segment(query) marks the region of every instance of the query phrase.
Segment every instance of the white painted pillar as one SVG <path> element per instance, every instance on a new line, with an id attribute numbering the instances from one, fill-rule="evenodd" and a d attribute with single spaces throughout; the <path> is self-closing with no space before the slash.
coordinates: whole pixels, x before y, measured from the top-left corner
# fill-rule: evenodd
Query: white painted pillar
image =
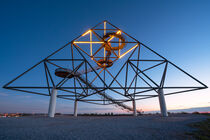
<path id="1" fill-rule="evenodd" d="M 57 89 L 55 89 L 53 88 L 51 93 L 49 107 L 48 113 L 49 117 L 54 117 L 55 113 L 56 103 L 57 93 Z"/>
<path id="2" fill-rule="evenodd" d="M 74 117 L 77 117 L 77 102 L 79 101 L 75 100 L 74 105 Z"/>
<path id="3" fill-rule="evenodd" d="M 161 114 L 163 117 L 167 117 L 168 115 L 166 105 L 164 94 L 164 92 L 162 88 L 161 87 L 158 91 L 159 96 L 159 100 L 160 106 Z"/>
<path id="4" fill-rule="evenodd" d="M 131 102 L 133 102 L 133 116 L 137 116 L 136 105 L 135 99 Z"/>

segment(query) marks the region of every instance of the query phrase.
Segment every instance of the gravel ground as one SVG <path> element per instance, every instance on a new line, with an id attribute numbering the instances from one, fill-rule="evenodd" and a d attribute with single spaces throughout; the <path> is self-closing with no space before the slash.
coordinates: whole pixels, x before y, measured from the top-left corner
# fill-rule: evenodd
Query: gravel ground
<path id="1" fill-rule="evenodd" d="M 194 129 L 187 126 L 187 124 L 205 120 L 208 116 L 183 114 L 179 114 L 165 118 L 158 116 L 140 116 L 136 117 L 128 116 L 110 116 L 102 117 L 104 116 L 97 117 L 89 116 L 91 117 L 84 116 L 80 116 L 76 118 L 69 116 L 61 116 L 53 118 L 50 118 L 42 116 L 29 117 L 9 118 L 0 118 L 0 140 L 38 140 L 45 139 L 50 140 L 55 139 L 55 140 L 59 139 L 66 140 L 64 139 L 73 140 L 122 140 L 126 139 L 133 140 L 137 139 L 140 140 L 149 140 L 158 139 L 162 140 L 167 139 L 173 140 L 178 139 L 178 140 L 185 139 L 193 139 L 185 135 L 186 131 L 187 132 L 193 131 Z"/>

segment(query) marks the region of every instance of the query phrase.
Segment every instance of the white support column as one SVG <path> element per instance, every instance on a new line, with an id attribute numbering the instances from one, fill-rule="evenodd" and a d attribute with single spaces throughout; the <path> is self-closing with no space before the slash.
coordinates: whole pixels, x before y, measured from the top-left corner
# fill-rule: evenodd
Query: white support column
<path id="1" fill-rule="evenodd" d="M 55 113 L 56 103 L 57 93 L 57 89 L 55 89 L 53 88 L 51 93 L 49 106 L 48 115 L 50 117 L 54 117 Z"/>
<path id="2" fill-rule="evenodd" d="M 133 105 L 133 116 L 137 116 L 136 105 L 135 99 L 132 101 Z"/>
<path id="3" fill-rule="evenodd" d="M 164 94 L 164 92 L 162 88 L 161 87 L 158 91 L 159 96 L 159 100 L 161 113 L 163 117 L 167 117 L 168 115 L 166 105 Z"/>
<path id="4" fill-rule="evenodd" d="M 77 117 L 77 102 L 79 101 L 75 100 L 74 105 L 74 117 Z"/>

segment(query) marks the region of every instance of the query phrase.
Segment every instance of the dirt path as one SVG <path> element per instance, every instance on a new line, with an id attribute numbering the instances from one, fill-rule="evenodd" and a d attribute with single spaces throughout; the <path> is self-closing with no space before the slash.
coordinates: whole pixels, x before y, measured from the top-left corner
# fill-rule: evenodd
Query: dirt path
<path id="1" fill-rule="evenodd" d="M 127 139 L 132 140 L 145 140 L 162 139 L 160 140 L 169 139 L 171 140 L 176 139 L 185 139 L 188 137 L 184 134 L 193 130 L 193 128 L 188 127 L 187 124 L 195 122 L 201 121 L 207 118 L 206 116 L 198 115 L 190 115 L 186 114 L 184 115 L 177 115 L 164 118 L 157 116 L 140 116 L 136 117 L 128 116 L 120 117 L 116 116 L 110 117 L 84 117 L 86 116 L 76 118 L 67 116 L 51 118 L 43 117 L 30 117 L 8 118 L 0 118 L 0 139 L 3 140 L 35 140 L 48 139 L 50 140 L 55 139 L 59 139 L 92 140 L 122 140 Z"/>

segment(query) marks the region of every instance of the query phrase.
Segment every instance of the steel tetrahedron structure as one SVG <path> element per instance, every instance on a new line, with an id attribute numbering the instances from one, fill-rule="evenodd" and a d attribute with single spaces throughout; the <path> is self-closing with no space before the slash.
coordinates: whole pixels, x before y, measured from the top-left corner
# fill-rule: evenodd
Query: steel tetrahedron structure
<path id="1" fill-rule="evenodd" d="M 48 111 L 50 117 L 54 117 L 56 102 L 56 98 L 60 98 L 75 101 L 75 106 L 74 115 L 77 116 L 77 105 L 78 101 L 96 104 L 105 105 L 113 104 L 114 105 L 128 111 L 133 111 L 134 116 L 135 116 L 142 111 L 136 109 L 136 101 L 151 98 L 158 97 L 159 99 L 161 113 L 164 117 L 168 115 L 164 96 L 203 89 L 207 88 L 207 86 L 182 69 L 139 41 L 107 21 L 103 21 L 87 31 L 75 39 L 65 45 L 48 56 L 5 85 L 4 88 L 19 91 L 35 94 L 50 96 L 49 113 Z M 177 76 L 174 76 L 177 71 L 180 75 L 180 80 Z M 132 102 L 132 107 L 128 106 L 126 102 Z M 189 84 L 185 85 L 185 81 L 189 81 Z M 26 79 L 28 78 L 33 80 Z"/>

